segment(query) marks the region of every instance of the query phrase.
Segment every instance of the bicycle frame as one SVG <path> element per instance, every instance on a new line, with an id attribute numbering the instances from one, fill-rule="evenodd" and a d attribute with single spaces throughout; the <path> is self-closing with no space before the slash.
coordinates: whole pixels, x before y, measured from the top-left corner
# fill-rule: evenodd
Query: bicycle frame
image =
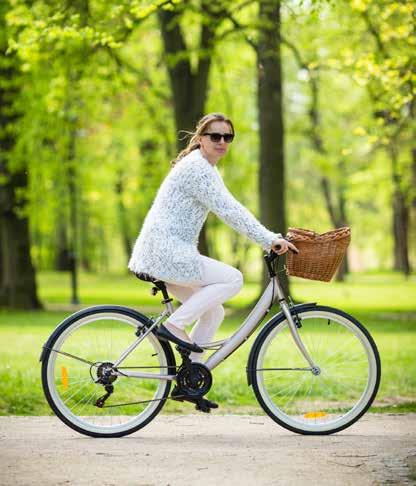
<path id="1" fill-rule="evenodd" d="M 257 328 L 261 328 L 252 345 L 245 370 L 247 381 L 261 407 L 273 421 L 294 432 L 312 435 L 330 434 L 344 429 L 356 421 L 368 410 L 376 395 L 380 381 L 380 359 L 374 340 L 362 324 L 341 310 L 313 303 L 293 305 L 290 298 L 286 299 L 277 274 L 277 255 L 271 252 L 264 256 L 269 272 L 270 281 L 260 297 L 236 331 L 225 340 L 200 344 L 204 349 L 212 351 L 204 363 L 191 363 L 189 350 L 177 346 L 182 362 L 176 361 L 171 342 L 161 339 L 157 326 L 174 312 L 173 303 L 164 282 L 146 274 L 136 274 L 139 279 L 153 283 L 152 294 L 162 291 L 164 308 L 159 316 L 147 316 L 137 310 L 118 305 L 100 305 L 81 310 L 68 317 L 58 325 L 45 344 L 40 357 L 42 384 L 46 399 L 57 416 L 76 431 L 95 437 L 119 437 L 140 429 L 156 416 L 168 399 L 187 401 L 195 404 L 197 410 L 208 412 L 219 405 L 204 398 L 212 386 L 211 370 L 224 361 L 246 341 Z M 142 386 L 133 379 L 157 380 L 150 389 L 142 391 Z M 280 309 L 265 318 L 276 301 Z M 323 370 L 314 364 L 302 339 Z M 169 396 L 172 380 L 177 385 Z M 80 362 L 73 366 L 69 358 Z M 295 350 L 288 341 L 294 341 Z"/>
<path id="2" fill-rule="evenodd" d="M 226 359 L 241 345 L 247 340 L 260 324 L 264 317 L 268 312 L 273 302 L 278 299 L 279 305 L 288 322 L 291 334 L 294 340 L 295 344 L 310 366 L 311 371 L 317 368 L 302 341 L 283 292 L 277 275 L 274 274 L 259 300 L 236 332 L 225 340 L 198 345 L 204 349 L 216 349 L 216 352 L 211 355 L 204 364 L 209 370 L 213 369 Z M 172 314 L 174 310 L 171 302 L 164 302 L 166 308 L 163 313 L 158 316 L 154 322 L 120 357 L 114 364 L 115 367 L 119 366 L 122 361 L 136 348 L 142 339 L 148 334 L 163 320 Z M 136 372 L 130 372 L 123 369 L 123 375 L 131 377 L 170 380 L 176 379 L 176 375 L 166 375 L 150 373 Z"/>

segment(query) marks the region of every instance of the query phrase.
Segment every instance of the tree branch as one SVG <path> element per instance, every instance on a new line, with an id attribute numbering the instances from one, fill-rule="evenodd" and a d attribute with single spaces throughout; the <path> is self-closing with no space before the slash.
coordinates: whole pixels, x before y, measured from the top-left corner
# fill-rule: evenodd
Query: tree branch
<path id="1" fill-rule="evenodd" d="M 369 12 L 366 11 L 362 12 L 362 16 L 365 21 L 370 32 L 373 36 L 375 40 L 379 50 L 383 55 L 385 57 L 389 57 L 386 49 L 382 41 L 379 33 L 375 27 L 372 23 L 368 13 Z"/>
<path id="2" fill-rule="evenodd" d="M 235 18 L 231 13 L 232 12 L 227 12 L 227 17 L 232 23 L 236 29 L 236 30 L 243 31 L 249 28 L 248 26 L 244 26 L 238 22 Z M 244 35 L 244 37 L 247 43 L 254 49 L 257 54 L 258 52 L 258 45 L 249 37 L 250 36 Z M 233 32 L 230 29 L 229 33 Z"/>

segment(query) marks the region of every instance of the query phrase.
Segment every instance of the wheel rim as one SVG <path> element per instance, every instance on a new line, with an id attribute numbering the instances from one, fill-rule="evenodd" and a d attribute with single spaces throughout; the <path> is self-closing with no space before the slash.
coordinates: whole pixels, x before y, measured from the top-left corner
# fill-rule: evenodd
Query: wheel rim
<path id="1" fill-rule="evenodd" d="M 147 420 L 156 410 L 164 396 L 168 382 L 164 380 L 146 379 L 119 376 L 113 383 L 114 391 L 106 401 L 103 409 L 94 405 L 97 399 L 105 395 L 106 391 L 103 385 L 94 383 L 98 378 L 97 372 L 101 363 L 113 363 L 128 346 L 136 340 L 135 331 L 142 324 L 133 318 L 115 313 L 103 313 L 85 317 L 69 327 L 62 333 L 54 344 L 53 349 L 62 353 L 51 352 L 48 360 L 47 371 L 48 388 L 54 404 L 62 415 L 75 426 L 93 433 L 108 434 L 120 433 L 138 426 Z M 155 368 L 130 370 L 150 372 L 157 374 L 168 374 L 166 355 L 159 341 L 150 333 L 119 367 L 120 372 L 126 367 L 143 366 Z M 96 364 L 92 366 L 62 354 L 64 352 L 77 356 Z M 156 400 L 143 404 L 112 406 L 145 400 Z"/>
<path id="2" fill-rule="evenodd" d="M 271 331 L 264 341 L 258 355 L 256 376 L 260 395 L 266 406 L 277 419 L 292 428 L 312 432 L 322 432 L 341 428 L 355 419 L 365 408 L 371 399 L 377 382 L 377 362 L 372 348 L 366 336 L 359 328 L 343 316 L 324 311 L 312 311 L 301 314 L 302 326 L 298 331 L 314 362 L 319 368 L 319 374 L 315 375 L 310 371 L 303 371 L 299 369 L 281 370 L 272 370 L 264 368 L 309 368 L 308 364 L 294 344 L 287 321 L 282 322 Z"/>

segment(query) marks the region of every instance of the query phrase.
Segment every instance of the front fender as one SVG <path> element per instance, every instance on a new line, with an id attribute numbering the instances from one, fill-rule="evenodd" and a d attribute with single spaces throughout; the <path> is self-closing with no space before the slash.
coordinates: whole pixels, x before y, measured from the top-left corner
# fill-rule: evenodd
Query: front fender
<path id="1" fill-rule="evenodd" d="M 256 350 L 259 345 L 263 340 L 264 335 L 269 332 L 270 328 L 274 327 L 286 319 L 286 317 L 281 310 L 278 314 L 276 314 L 269 319 L 264 326 L 254 342 L 250 352 L 246 369 L 247 378 L 248 386 L 251 386 L 252 382 L 251 378 L 252 372 L 254 368 L 254 358 Z M 291 315 L 295 315 L 297 313 L 314 309 L 318 303 L 305 303 L 303 304 L 298 304 L 290 308 Z"/>

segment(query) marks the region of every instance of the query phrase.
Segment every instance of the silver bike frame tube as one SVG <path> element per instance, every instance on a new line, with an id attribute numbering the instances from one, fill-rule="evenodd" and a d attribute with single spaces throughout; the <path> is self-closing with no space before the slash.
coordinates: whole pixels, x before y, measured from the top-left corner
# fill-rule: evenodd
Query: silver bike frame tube
<path id="1" fill-rule="evenodd" d="M 160 322 L 167 316 L 170 315 L 169 310 L 170 309 L 166 309 L 154 322 L 143 334 L 139 336 L 137 340 L 132 343 L 121 355 L 118 359 L 119 360 L 115 361 L 113 366 L 116 367 L 120 365 L 125 359 L 139 344 L 152 330 Z"/>
<path id="2" fill-rule="evenodd" d="M 291 314 L 277 276 L 274 276 L 271 280 L 257 303 L 240 327 L 229 339 L 215 343 L 207 343 L 203 348 L 210 349 L 215 344 L 222 346 L 216 352 L 212 354 L 204 364 L 211 370 L 215 368 L 239 347 L 243 342 L 248 340 L 267 312 L 272 300 L 274 301 L 278 298 L 280 307 L 288 322 L 290 331 L 296 345 L 301 353 L 312 368 L 316 367 L 301 339 L 298 330 Z M 133 343 L 126 350 L 114 364 L 114 366 L 119 366 L 122 361 L 130 354 L 155 326 L 166 317 L 172 314 L 174 310 L 171 302 L 167 302 L 165 311 L 158 317 L 150 328 Z M 175 375 L 164 375 L 141 372 L 128 372 L 126 369 L 121 375 L 138 378 L 174 380 Z"/>
<path id="3" fill-rule="evenodd" d="M 247 340 L 266 314 L 272 300 L 274 301 L 276 297 L 276 286 L 278 286 L 278 282 L 277 277 L 273 277 L 257 303 L 240 327 L 230 338 L 226 340 L 219 350 L 212 354 L 204 364 L 211 370 L 218 366 L 223 361 L 236 349 L 245 341 Z M 274 281 L 275 291 L 273 296 L 273 279 Z"/>
<path id="4" fill-rule="evenodd" d="M 165 375 L 152 373 L 140 372 L 131 372 L 126 370 L 125 372 L 123 369 L 123 372 L 115 371 L 112 372 L 112 375 L 117 376 L 123 377 L 140 378 L 153 379 L 171 381 L 175 379 L 177 375 Z"/>
<path id="5" fill-rule="evenodd" d="M 227 358 L 241 343 L 249 338 L 252 332 L 257 326 L 263 318 L 269 307 L 272 299 L 275 300 L 277 294 L 276 289 L 279 285 L 277 278 L 274 276 L 274 283 L 275 291 L 273 296 L 273 279 L 271 279 L 267 287 L 259 300 L 248 316 L 235 334 L 228 339 L 224 341 L 220 349 L 215 352 L 204 364 L 210 369 L 214 368 L 221 362 Z M 151 327 L 142 335 L 128 347 L 114 364 L 114 367 L 119 366 L 124 360 L 138 345 L 145 336 L 165 317 L 171 315 L 172 306 L 170 306 L 159 316 Z M 126 370 L 121 373 L 113 372 L 114 374 L 125 375 L 130 377 L 164 379 L 170 380 L 175 377 L 171 375 L 161 375 L 142 372 L 130 372 Z M 207 348 L 213 343 L 207 343 Z"/>
<path id="6" fill-rule="evenodd" d="M 223 361 L 245 341 L 249 338 L 252 333 L 261 321 L 266 313 L 270 304 L 272 298 L 274 302 L 278 297 L 280 306 L 288 322 L 291 333 L 296 345 L 311 367 L 314 368 L 315 366 L 299 335 L 296 325 L 293 319 L 281 288 L 278 278 L 275 275 L 271 280 L 257 303 L 238 330 L 222 345 L 220 349 L 210 356 L 204 364 L 211 370 L 217 366 Z M 273 281 L 274 283 L 274 296 L 273 293 Z"/>

